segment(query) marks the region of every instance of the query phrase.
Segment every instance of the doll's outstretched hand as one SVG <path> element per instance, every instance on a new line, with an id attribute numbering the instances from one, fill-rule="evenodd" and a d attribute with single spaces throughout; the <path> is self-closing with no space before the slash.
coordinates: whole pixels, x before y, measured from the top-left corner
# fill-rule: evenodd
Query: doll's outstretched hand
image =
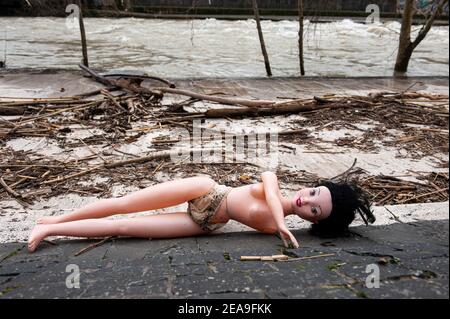
<path id="1" fill-rule="evenodd" d="M 278 228 L 278 229 L 281 239 L 282 239 L 285 246 L 285 247 L 289 248 L 289 242 L 291 242 L 294 246 L 295 248 L 299 248 L 299 245 L 296 239 L 292 233 L 289 230 L 286 225 L 283 225 Z"/>

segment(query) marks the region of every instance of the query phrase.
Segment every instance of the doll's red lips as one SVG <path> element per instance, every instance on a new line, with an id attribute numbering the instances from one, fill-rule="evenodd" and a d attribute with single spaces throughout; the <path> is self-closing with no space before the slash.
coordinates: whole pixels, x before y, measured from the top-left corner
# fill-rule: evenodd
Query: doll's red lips
<path id="1" fill-rule="evenodd" d="M 296 202 L 297 206 L 300 207 L 302 206 L 302 203 L 301 198 L 298 198 Z"/>

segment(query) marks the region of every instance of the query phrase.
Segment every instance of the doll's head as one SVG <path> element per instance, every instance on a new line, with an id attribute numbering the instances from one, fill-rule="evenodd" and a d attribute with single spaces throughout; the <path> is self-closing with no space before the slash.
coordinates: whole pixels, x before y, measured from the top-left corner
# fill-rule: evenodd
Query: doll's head
<path id="1" fill-rule="evenodd" d="M 293 199 L 292 204 L 294 213 L 300 217 L 313 223 L 311 231 L 314 234 L 322 236 L 336 236 L 346 231 L 351 223 L 355 218 L 357 211 L 361 216 L 366 224 L 375 222 L 375 218 L 370 209 L 371 205 L 369 199 L 362 189 L 353 183 L 336 183 L 328 181 L 318 183 L 314 188 L 306 188 L 299 191 Z"/>

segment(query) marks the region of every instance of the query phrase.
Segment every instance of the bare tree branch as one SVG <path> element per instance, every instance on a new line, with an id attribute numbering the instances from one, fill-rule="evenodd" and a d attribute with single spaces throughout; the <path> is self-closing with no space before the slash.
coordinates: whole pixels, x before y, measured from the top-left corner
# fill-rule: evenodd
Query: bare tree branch
<path id="1" fill-rule="evenodd" d="M 448 2 L 448 0 L 441 0 L 438 6 L 434 11 L 420 31 L 417 37 L 412 44 L 413 48 L 416 48 L 426 36 L 430 30 L 432 26 L 438 15 L 442 12 L 443 8 Z"/>

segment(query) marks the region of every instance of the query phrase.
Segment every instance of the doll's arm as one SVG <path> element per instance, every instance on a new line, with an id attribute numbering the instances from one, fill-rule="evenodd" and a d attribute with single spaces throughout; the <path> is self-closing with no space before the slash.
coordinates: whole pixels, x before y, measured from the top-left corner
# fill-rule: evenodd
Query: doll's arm
<path id="1" fill-rule="evenodd" d="M 279 229 L 281 225 L 282 226 L 286 224 L 284 218 L 285 218 L 281 201 L 280 194 L 279 186 L 277 177 L 274 173 L 270 172 L 271 171 L 262 173 L 262 178 L 265 196 L 268 205 L 274 217 L 276 224 Z"/>
<path id="2" fill-rule="evenodd" d="M 298 242 L 289 230 L 285 223 L 285 218 L 283 208 L 281 201 L 281 193 L 279 187 L 278 179 L 276 175 L 272 172 L 269 171 L 262 174 L 262 178 L 264 190 L 266 201 L 274 217 L 278 230 L 283 241 L 286 247 L 288 245 L 287 240 L 292 242 L 296 249 L 299 247 Z"/>

